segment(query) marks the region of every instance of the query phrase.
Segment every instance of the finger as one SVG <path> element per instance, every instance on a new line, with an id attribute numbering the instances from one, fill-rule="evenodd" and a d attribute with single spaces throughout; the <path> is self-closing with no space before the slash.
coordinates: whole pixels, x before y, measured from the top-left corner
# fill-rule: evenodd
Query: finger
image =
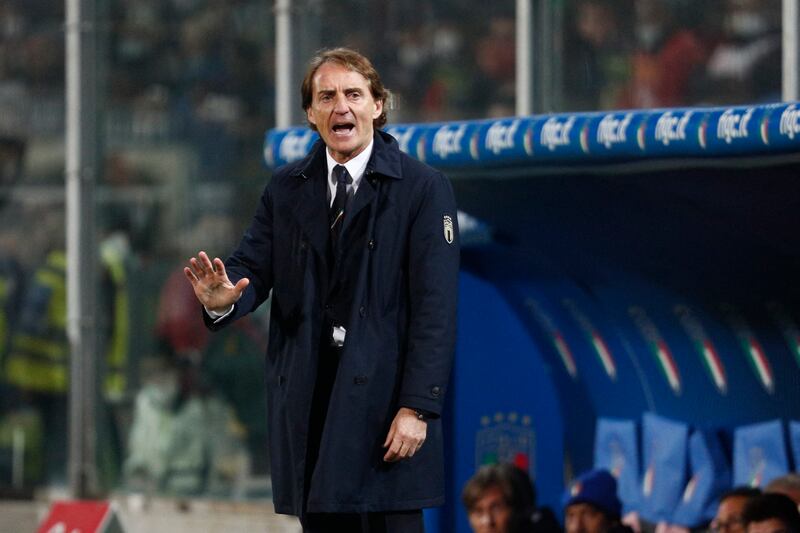
<path id="1" fill-rule="evenodd" d="M 395 454 L 390 450 L 389 449 L 384 456 L 383 460 L 386 462 L 394 462 L 396 459 L 396 454 Z"/>
<path id="2" fill-rule="evenodd" d="M 219 258 L 214 258 L 213 263 L 213 270 L 219 275 L 226 276 L 225 266 L 224 265 L 223 261 Z"/>
<path id="3" fill-rule="evenodd" d="M 391 446 L 383 458 L 389 462 L 397 461 L 398 457 L 399 450 L 402 444 L 398 439 L 393 440 Z"/>
<path id="4" fill-rule="evenodd" d="M 425 441 L 424 438 L 422 441 L 421 439 L 415 448 L 414 453 L 418 452 L 422 447 Z"/>
<path id="5" fill-rule="evenodd" d="M 419 448 L 418 446 L 409 446 L 409 448 L 406 453 L 406 458 L 410 458 L 414 456 L 416 452 Z"/>
<path id="6" fill-rule="evenodd" d="M 189 267 L 184 267 L 183 271 L 188 280 L 194 285 L 198 282 L 197 278 Z"/>
<path id="7" fill-rule="evenodd" d="M 198 254 L 204 268 L 210 272 L 214 272 L 214 268 L 208 255 L 203 251 L 202 251 Z"/>
<path id="8" fill-rule="evenodd" d="M 409 452 L 411 451 L 411 446 L 406 442 L 402 442 L 397 454 L 400 459 L 404 458 L 408 456 L 409 456 Z"/>
<path id="9" fill-rule="evenodd" d="M 205 271 L 201 263 L 195 258 L 190 258 L 190 264 L 192 268 L 195 275 L 199 278 L 205 274 Z"/>
<path id="10" fill-rule="evenodd" d="M 388 451 L 384 458 L 385 462 L 396 462 L 400 459 L 396 453 L 390 453 Z"/>

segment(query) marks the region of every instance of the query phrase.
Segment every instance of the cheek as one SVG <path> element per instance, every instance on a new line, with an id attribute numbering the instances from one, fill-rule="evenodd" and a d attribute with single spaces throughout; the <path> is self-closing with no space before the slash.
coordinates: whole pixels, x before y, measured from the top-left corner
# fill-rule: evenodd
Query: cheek
<path id="1" fill-rule="evenodd" d="M 482 522 L 479 515 L 470 514 L 468 517 L 470 525 L 473 530 L 478 531 L 478 529 Z"/>
<path id="2" fill-rule="evenodd" d="M 589 517 L 586 521 L 587 530 L 591 533 L 595 533 L 599 532 L 603 530 L 604 516 L 597 516 L 599 517 L 592 516 L 594 517 Z"/>
<path id="3" fill-rule="evenodd" d="M 496 518 L 497 523 L 499 531 L 505 531 L 510 519 L 511 514 L 509 510 L 498 514 Z"/>

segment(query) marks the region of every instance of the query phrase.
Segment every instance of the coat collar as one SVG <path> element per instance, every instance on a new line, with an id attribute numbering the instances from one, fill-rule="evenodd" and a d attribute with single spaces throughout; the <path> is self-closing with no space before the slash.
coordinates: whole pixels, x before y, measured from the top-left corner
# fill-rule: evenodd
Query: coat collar
<path id="1" fill-rule="evenodd" d="M 376 174 L 395 179 L 402 179 L 401 165 L 399 145 L 394 137 L 384 131 L 376 130 L 374 134 L 374 142 L 373 151 L 366 168 L 366 176 Z M 322 140 L 318 139 L 312 147 L 309 154 L 300 163 L 292 175 L 306 179 L 320 175 L 326 175 L 327 165 L 325 154 L 325 146 Z"/>
<path id="2" fill-rule="evenodd" d="M 307 157 L 299 163 L 292 175 L 300 180 L 296 185 L 302 193 L 302 199 L 294 204 L 293 210 L 294 216 L 306 235 L 311 245 L 324 262 L 328 243 L 327 192 L 327 165 L 324 142 L 317 140 Z M 361 183 L 346 217 L 343 230 L 347 227 L 356 214 L 369 204 L 375 196 L 376 176 L 383 176 L 393 179 L 402 179 L 400 150 L 397 141 L 390 135 L 381 131 L 375 131 L 373 152 L 367 165 L 364 178 Z"/>

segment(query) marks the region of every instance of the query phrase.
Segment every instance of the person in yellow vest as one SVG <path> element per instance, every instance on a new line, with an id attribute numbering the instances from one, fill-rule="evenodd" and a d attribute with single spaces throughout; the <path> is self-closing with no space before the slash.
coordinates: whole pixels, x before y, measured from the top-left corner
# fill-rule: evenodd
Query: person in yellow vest
<path id="1" fill-rule="evenodd" d="M 44 264 L 36 270 L 25 292 L 19 314 L 17 327 L 12 337 L 10 350 L 4 362 L 4 375 L 7 383 L 21 393 L 24 402 L 29 404 L 38 411 L 47 433 L 44 443 L 44 466 L 48 482 L 61 483 L 66 480 L 67 403 L 66 399 L 69 371 L 68 365 L 69 345 L 66 333 L 66 256 L 62 250 L 53 250 L 47 254 Z"/>
<path id="2" fill-rule="evenodd" d="M 69 382 L 69 359 L 70 347 L 67 335 L 66 256 L 63 250 L 53 250 L 47 254 L 44 264 L 36 270 L 23 297 L 17 329 L 12 336 L 10 350 L 3 364 L 3 374 L 7 383 L 22 394 L 24 402 L 38 410 L 47 433 L 44 452 L 46 481 L 59 484 L 66 481 L 67 397 Z M 103 367 L 99 369 L 105 399 L 112 404 L 119 401 L 126 391 L 129 339 L 129 308 L 126 270 L 127 248 L 119 241 L 107 239 L 100 245 L 100 257 L 105 280 L 103 306 L 109 310 L 99 314 L 111 318 L 99 328 L 104 332 L 101 346 L 107 347 Z M 109 424 L 109 430 L 101 428 L 102 440 L 111 443 L 111 454 L 105 454 L 103 445 L 98 447 L 103 456 L 99 459 L 107 470 L 120 460 L 114 423 L 106 416 L 100 420 Z"/>

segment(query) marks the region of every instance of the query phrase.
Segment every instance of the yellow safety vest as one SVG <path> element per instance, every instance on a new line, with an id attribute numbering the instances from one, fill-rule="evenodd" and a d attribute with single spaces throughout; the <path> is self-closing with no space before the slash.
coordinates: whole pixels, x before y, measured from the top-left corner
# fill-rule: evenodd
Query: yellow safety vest
<path id="1" fill-rule="evenodd" d="M 49 295 L 43 316 L 39 317 L 40 322 L 35 329 L 28 324 L 20 323 L 18 330 L 13 336 L 11 348 L 5 362 L 5 375 L 8 382 L 24 390 L 53 393 L 65 393 L 68 385 L 68 365 L 69 345 L 66 333 L 66 255 L 61 251 L 54 251 L 47 255 L 46 264 L 37 270 L 28 290 L 38 290 L 47 291 Z"/>
<path id="2" fill-rule="evenodd" d="M 106 366 L 104 380 L 104 386 L 107 397 L 112 400 L 120 400 L 125 391 L 127 383 L 126 373 L 130 340 L 129 299 L 125 261 L 125 253 L 118 248 L 112 245 L 101 246 L 100 257 L 103 265 L 110 275 L 114 290 L 113 311 L 114 321 L 112 325 L 106 358 Z"/>
<path id="3" fill-rule="evenodd" d="M 26 331 L 24 323 L 13 336 L 11 349 L 5 363 L 5 374 L 8 382 L 24 390 L 61 394 L 68 390 L 69 376 L 69 344 L 66 331 L 67 324 L 66 293 L 66 257 L 63 251 L 53 251 L 47 257 L 46 264 L 36 272 L 31 289 L 44 289 L 50 292 L 45 315 L 41 318 L 46 324 L 35 331 Z M 130 334 L 129 327 L 129 301 L 124 256 L 111 247 L 104 247 L 101 251 L 101 262 L 108 271 L 113 284 L 114 296 L 113 322 L 106 357 L 106 364 L 103 387 L 107 398 L 114 400 L 122 397 L 126 387 L 126 370 Z"/>

